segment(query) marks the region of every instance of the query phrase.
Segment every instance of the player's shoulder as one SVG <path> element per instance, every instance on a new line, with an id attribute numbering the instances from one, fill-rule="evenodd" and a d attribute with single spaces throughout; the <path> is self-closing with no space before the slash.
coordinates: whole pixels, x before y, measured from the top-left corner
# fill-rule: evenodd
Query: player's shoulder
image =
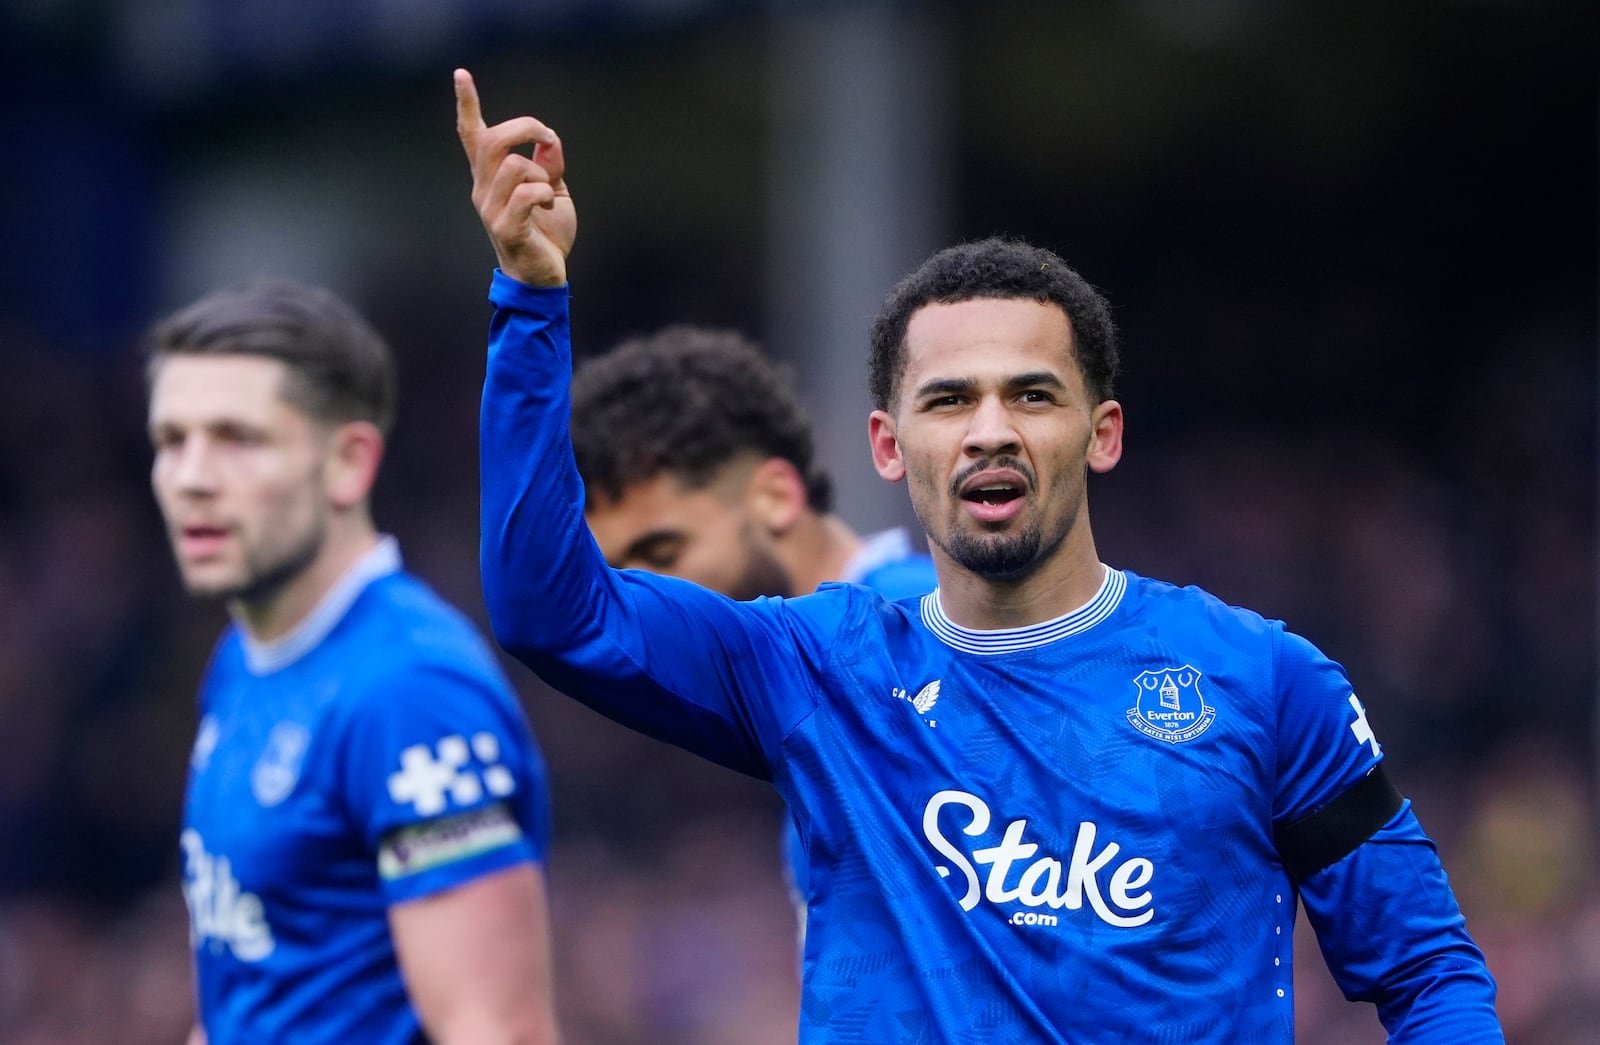
<path id="1" fill-rule="evenodd" d="M 339 681 L 320 714 L 333 735 L 348 737 L 370 734 L 395 735 L 405 732 L 405 723 L 434 723 L 443 715 L 452 721 L 509 723 L 524 720 L 514 692 L 486 640 L 469 618 L 416 576 L 402 571 L 374 579 L 356 600 L 333 639 Z"/>
<path id="2" fill-rule="evenodd" d="M 1204 638 L 1229 651 L 1231 655 L 1256 657 L 1268 662 L 1281 674 L 1294 675 L 1305 670 L 1318 670 L 1329 661 L 1326 655 L 1308 639 L 1289 629 L 1283 620 L 1266 616 L 1251 609 L 1232 604 L 1195 585 L 1182 586 L 1125 572 L 1129 578 L 1129 613 L 1142 615 L 1146 623 L 1165 635 Z"/>
<path id="3" fill-rule="evenodd" d="M 864 635 L 886 635 L 913 629 L 920 618 L 920 602 L 934 589 L 934 585 L 903 593 L 855 582 L 826 582 L 811 595 L 792 601 L 797 609 L 805 611 L 822 623 L 826 623 L 838 638 L 858 638 Z"/>
<path id="4" fill-rule="evenodd" d="M 913 554 L 902 558 L 886 562 L 876 567 L 862 578 L 862 583 L 891 602 L 917 598 L 934 590 L 938 582 L 933 560 L 925 554 Z"/>
<path id="5" fill-rule="evenodd" d="M 499 686 L 501 673 L 489 644 L 477 626 L 460 609 L 447 601 L 422 579 L 408 572 L 398 571 L 374 580 L 352 606 L 342 640 L 368 665 L 372 678 L 389 684 L 418 675 L 463 676 Z"/>
<path id="6" fill-rule="evenodd" d="M 1251 609 L 1233 604 L 1196 585 L 1183 585 L 1146 577 L 1124 569 L 1128 581 L 1126 605 L 1129 612 L 1141 616 L 1150 624 L 1160 629 L 1186 630 L 1193 633 L 1209 635 L 1243 648 L 1258 642 L 1270 647 L 1284 631 L 1281 621 L 1268 618 Z"/>

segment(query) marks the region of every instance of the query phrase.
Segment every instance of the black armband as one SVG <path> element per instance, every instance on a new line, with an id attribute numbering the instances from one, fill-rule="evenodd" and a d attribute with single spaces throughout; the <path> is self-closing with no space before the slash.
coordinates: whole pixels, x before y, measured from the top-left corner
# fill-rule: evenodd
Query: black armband
<path id="1" fill-rule="evenodd" d="M 1300 880 L 1337 862 L 1370 838 L 1400 810 L 1404 799 L 1387 777 L 1381 762 L 1360 781 L 1319 809 L 1291 823 L 1274 826 L 1274 838 L 1276 847 L 1290 876 Z"/>

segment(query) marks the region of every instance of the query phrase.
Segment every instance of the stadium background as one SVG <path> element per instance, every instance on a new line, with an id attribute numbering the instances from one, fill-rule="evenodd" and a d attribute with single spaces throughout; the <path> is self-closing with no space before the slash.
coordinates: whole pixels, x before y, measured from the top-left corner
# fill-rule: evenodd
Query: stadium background
<path id="1" fill-rule="evenodd" d="M 863 327 L 889 283 L 937 244 L 998 231 L 1054 246 L 1109 292 L 1125 334 L 1128 455 L 1091 493 L 1098 540 L 1108 562 L 1208 589 L 1288 622 L 1348 666 L 1405 791 L 1417 799 L 1502 988 L 1501 1009 L 1512 1042 L 1589 1042 L 1600 1019 L 1595 780 L 1596 213 L 1600 18 L 1588 3 L 1181 0 L 839 4 L 721 0 L 54 0 L 0 2 L 0 361 L 0 1043 L 173 1043 L 189 1020 L 185 936 L 174 838 L 197 679 L 222 615 L 182 600 L 150 500 L 135 340 L 148 318 L 218 284 L 267 273 L 326 283 L 358 302 L 393 341 L 402 362 L 402 415 L 378 495 L 378 515 L 423 575 L 482 619 L 475 558 L 475 420 L 491 255 L 471 209 L 452 122 L 450 67 L 473 67 L 491 120 L 532 111 L 563 132 L 583 221 L 573 268 L 579 352 L 671 320 L 738 325 L 798 366 L 850 520 L 863 528 L 908 520 L 902 493 L 871 476 L 864 444 Z M 623 732 L 515 670 L 557 788 L 553 884 L 562 1016 L 572 1043 L 741 1043 L 793 1040 L 792 929 L 778 878 L 775 802 L 760 787 Z M 1306 1045 L 1382 1040 L 1371 1010 L 1344 1004 L 1303 932 L 1297 1001 Z"/>

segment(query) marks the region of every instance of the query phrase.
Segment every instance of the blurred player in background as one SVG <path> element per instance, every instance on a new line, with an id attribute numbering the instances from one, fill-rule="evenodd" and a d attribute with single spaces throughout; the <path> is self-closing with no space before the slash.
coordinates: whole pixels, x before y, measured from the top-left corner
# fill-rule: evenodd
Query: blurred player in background
<path id="1" fill-rule="evenodd" d="M 1278 622 L 1101 562 L 1090 526 L 1086 483 L 1121 460 L 1124 412 L 1112 395 L 1119 355 L 1108 303 L 1057 255 L 1016 241 L 992 239 L 939 251 L 892 290 L 871 329 L 869 445 L 880 476 L 904 483 L 929 539 L 940 583 L 929 596 L 892 602 L 861 586 L 831 586 L 799 599 L 736 602 L 683 581 L 609 568 L 583 523 L 583 491 L 568 441 L 570 333 L 566 260 L 577 230 L 559 138 L 532 117 L 485 126 L 471 76 L 457 71 L 458 128 L 473 171 L 473 198 L 498 258 L 481 420 L 483 585 L 496 637 L 551 684 L 630 726 L 772 783 L 787 800 L 812 858 L 799 1036 L 803 1045 L 900 1041 L 1034 1043 L 1292 1043 L 1295 900 L 1303 900 L 1327 964 L 1348 998 L 1372 1002 L 1394 1043 L 1501 1045 L 1493 979 L 1469 934 L 1430 838 L 1386 776 L 1380 744 L 1341 667 Z"/>
<path id="2" fill-rule="evenodd" d="M 234 621 L 217 646 L 202 685 L 181 839 L 200 1019 L 192 1043 L 555 1043 L 545 878 L 548 801 L 543 763 L 520 708 L 486 644 L 464 617 L 403 568 L 396 541 L 376 531 L 368 506 L 394 411 L 395 377 L 389 350 L 377 333 L 343 301 L 321 289 L 275 281 L 216 292 L 162 320 L 149 332 L 149 432 L 154 450 L 152 481 L 184 583 L 193 595 L 224 600 Z"/>
<path id="3" fill-rule="evenodd" d="M 865 584 L 893 599 L 927 593 L 935 583 L 931 558 L 914 551 L 907 531 L 899 527 L 863 537 L 833 513 L 830 478 L 814 466 L 812 428 L 785 376 L 751 343 L 733 331 L 674 325 L 647 338 L 633 339 L 579 367 L 573 378 L 572 442 L 587 494 L 586 519 L 608 561 L 616 568 L 641 568 L 690 580 L 736 599 L 804 594 L 831 580 Z"/>
<path id="4" fill-rule="evenodd" d="M 630 340 L 580 366 L 573 377 L 571 439 L 586 493 L 585 516 L 603 555 L 614 568 L 639 568 L 682 578 L 740 600 L 805 594 L 830 581 L 864 584 L 892 600 L 926 594 L 937 584 L 932 559 L 916 550 L 903 527 L 862 536 L 832 512 L 831 480 L 813 464 L 813 429 L 784 373 L 736 331 L 672 325 L 648 337 Z M 805 848 L 791 821 L 783 839 L 786 870 L 803 929 L 808 876 Z"/>

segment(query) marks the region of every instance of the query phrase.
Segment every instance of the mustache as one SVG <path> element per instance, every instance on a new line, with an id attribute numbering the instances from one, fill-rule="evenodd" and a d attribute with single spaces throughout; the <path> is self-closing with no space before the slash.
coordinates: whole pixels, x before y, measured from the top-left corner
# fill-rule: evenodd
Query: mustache
<path id="1" fill-rule="evenodd" d="M 961 470 L 950 482 L 949 491 L 952 497 L 959 498 L 961 489 L 972 477 L 988 470 L 1003 469 L 1014 471 L 1022 475 L 1027 485 L 1028 492 L 1035 492 L 1037 488 L 1036 475 L 1028 465 L 1018 458 L 1010 455 L 1001 455 L 993 458 L 978 461 Z"/>

